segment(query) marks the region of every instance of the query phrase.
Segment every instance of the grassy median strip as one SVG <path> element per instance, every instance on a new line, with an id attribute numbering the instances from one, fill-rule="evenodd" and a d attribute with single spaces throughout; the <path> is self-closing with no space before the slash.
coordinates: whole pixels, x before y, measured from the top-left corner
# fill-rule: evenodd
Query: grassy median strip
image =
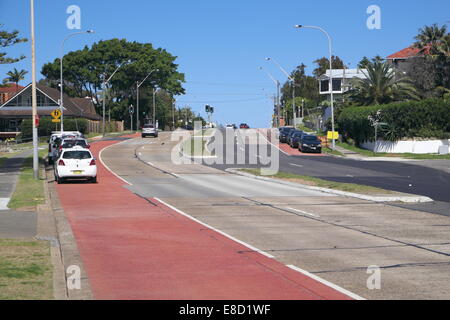
<path id="1" fill-rule="evenodd" d="M 340 142 L 336 144 L 341 147 L 367 157 L 398 157 L 408 159 L 423 160 L 450 159 L 450 154 L 443 155 L 435 154 L 424 154 L 402 153 L 393 153 L 375 152 L 357 147 L 353 145 L 344 142 Z"/>
<path id="2" fill-rule="evenodd" d="M 50 257 L 50 249 L 48 241 L 0 239 L 0 300 L 32 300 L 53 299 L 52 267 Z"/>
<path id="3" fill-rule="evenodd" d="M 36 180 L 33 175 L 33 160 L 32 156 L 24 160 L 21 173 L 20 173 L 15 190 L 12 196 L 8 205 L 9 209 L 18 209 L 35 208 L 39 204 L 45 203 L 44 186 L 44 180 L 43 178 Z M 40 164 L 44 162 L 43 158 L 48 150 L 40 150 L 39 155 Z M 41 167 L 39 171 L 41 176 L 43 176 L 43 171 L 42 173 Z"/>
<path id="4" fill-rule="evenodd" d="M 318 187 L 337 190 L 354 193 L 361 194 L 369 195 L 382 194 L 391 194 L 395 193 L 395 192 L 374 187 L 363 185 L 348 183 L 343 183 L 325 180 L 319 178 L 288 173 L 278 172 L 278 173 L 264 177 L 267 177 L 282 180 L 301 184 L 305 185 Z M 240 169 L 240 171 L 252 174 L 258 176 L 262 175 L 261 174 L 259 169 Z"/>

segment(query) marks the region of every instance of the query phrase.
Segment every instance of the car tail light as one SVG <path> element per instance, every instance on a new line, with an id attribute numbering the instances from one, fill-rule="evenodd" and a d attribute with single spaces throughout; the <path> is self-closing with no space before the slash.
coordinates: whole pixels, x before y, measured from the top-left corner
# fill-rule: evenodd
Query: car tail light
<path id="1" fill-rule="evenodd" d="M 91 166 L 96 165 L 95 159 L 92 159 L 89 165 Z"/>
<path id="2" fill-rule="evenodd" d="M 59 146 L 59 151 L 63 150 L 62 149 L 62 145 Z"/>
<path id="3" fill-rule="evenodd" d="M 58 165 L 63 166 L 65 166 L 65 164 L 63 160 L 61 160 L 63 159 L 59 160 Z"/>
<path id="4" fill-rule="evenodd" d="M 89 144 L 85 147 L 88 149 L 90 149 L 91 146 Z"/>

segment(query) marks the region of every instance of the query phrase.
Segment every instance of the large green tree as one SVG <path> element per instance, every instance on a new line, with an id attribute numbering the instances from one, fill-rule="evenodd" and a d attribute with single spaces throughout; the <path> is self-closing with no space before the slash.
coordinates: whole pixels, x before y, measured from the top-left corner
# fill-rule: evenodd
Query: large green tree
<path id="1" fill-rule="evenodd" d="M 417 91 L 410 80 L 403 75 L 398 73 L 388 62 L 375 58 L 370 62 L 365 64 L 365 71 L 363 71 L 366 76 L 366 79 L 362 79 L 356 78 L 351 80 L 352 88 L 346 94 L 350 101 L 358 105 L 371 105 L 384 104 L 396 101 L 414 100 L 418 98 Z"/>
<path id="2" fill-rule="evenodd" d="M 318 66 L 314 69 L 313 73 L 316 78 L 320 77 L 321 76 L 326 73 L 326 72 L 330 67 L 329 58 L 323 57 L 314 61 L 314 63 Z M 343 61 L 340 57 L 336 56 L 332 56 L 332 68 L 335 69 L 342 69 L 346 66 L 345 65 Z"/>
<path id="3" fill-rule="evenodd" d="M 416 41 L 414 45 L 416 47 L 422 49 L 429 47 L 431 55 L 442 55 L 449 56 L 450 52 L 450 39 L 449 35 L 447 31 L 447 26 L 443 24 L 440 28 L 437 24 L 434 24 L 430 26 L 425 26 L 419 30 L 418 34 L 415 38 Z"/>
<path id="4" fill-rule="evenodd" d="M 11 32 L 6 31 L 3 24 L 0 24 L 0 49 L 7 48 L 5 47 L 11 46 L 18 43 L 26 42 L 28 40 L 25 38 L 20 38 L 19 35 L 19 31 L 15 30 Z M 8 64 L 17 62 L 25 58 L 26 57 L 22 54 L 19 58 L 15 58 L 7 57 L 7 53 L 2 51 L 0 51 L 0 64 Z"/>
<path id="5" fill-rule="evenodd" d="M 140 118 L 144 119 L 147 108 L 145 101 L 156 87 L 161 88 L 172 95 L 183 94 L 184 90 L 182 86 L 184 79 L 184 74 L 177 72 L 178 66 L 175 62 L 177 57 L 173 56 L 161 47 L 156 49 L 149 43 L 130 42 L 124 39 L 112 39 L 99 42 L 83 49 L 66 54 L 63 58 L 64 89 L 68 95 L 82 97 L 89 96 L 95 99 L 99 113 L 101 111 L 102 93 L 102 85 L 104 78 L 108 79 L 119 66 L 121 66 L 108 84 L 107 106 L 111 108 L 111 115 L 114 120 L 128 120 L 128 107 L 131 103 L 136 106 L 136 83 L 141 81 L 152 71 L 151 76 L 144 82 L 140 88 Z M 46 78 L 46 82 L 57 88 L 60 78 L 60 60 L 55 58 L 54 62 L 45 64 L 41 72 Z"/>

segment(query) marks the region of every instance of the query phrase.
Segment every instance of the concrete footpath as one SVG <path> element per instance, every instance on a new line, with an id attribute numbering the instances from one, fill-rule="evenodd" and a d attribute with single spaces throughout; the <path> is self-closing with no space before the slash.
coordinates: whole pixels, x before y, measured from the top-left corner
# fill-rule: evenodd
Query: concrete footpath
<path id="1" fill-rule="evenodd" d="M 31 238 L 36 235 L 37 221 L 37 217 L 35 211 L 23 211 L 9 210 L 8 205 L 9 201 L 15 189 L 16 184 L 21 171 L 24 160 L 31 155 L 31 150 L 27 150 L 16 155 L 6 160 L 4 164 L 0 169 L 0 238 Z"/>
<path id="2" fill-rule="evenodd" d="M 157 199 L 141 197 L 124 188 L 126 182 L 116 177 L 98 160 L 99 184 L 72 183 L 57 185 L 56 188 L 61 205 L 69 222 L 87 274 L 94 299 L 243 299 L 351 299 L 359 296 L 329 286 L 301 272 L 297 271 L 250 247 L 204 225 Z M 93 144 L 91 149 L 98 159 L 99 151 L 119 141 L 100 141 Z"/>

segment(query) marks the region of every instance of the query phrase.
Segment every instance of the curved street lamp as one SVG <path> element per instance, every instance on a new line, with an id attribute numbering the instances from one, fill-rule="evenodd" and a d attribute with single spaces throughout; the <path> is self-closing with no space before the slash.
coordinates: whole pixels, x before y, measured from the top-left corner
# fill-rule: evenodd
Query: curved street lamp
<path id="1" fill-rule="evenodd" d="M 298 28 L 307 28 L 320 30 L 322 32 L 326 35 L 328 39 L 329 51 L 329 66 L 330 70 L 329 83 L 329 87 L 331 90 L 331 97 L 330 95 L 331 103 L 331 117 L 332 131 L 334 136 L 335 127 L 334 124 L 334 107 L 333 90 L 332 59 L 332 40 L 328 32 L 326 31 L 322 28 L 317 26 L 312 26 L 296 25 L 293 27 Z M 332 149 L 335 149 L 335 139 L 332 139 Z"/>
<path id="2" fill-rule="evenodd" d="M 273 77 L 269 72 L 266 72 L 269 77 L 275 83 L 277 90 L 276 106 L 277 108 L 277 127 L 281 126 L 280 125 L 280 82 Z M 261 67 L 258 68 L 263 71 L 263 68 Z"/>
<path id="3" fill-rule="evenodd" d="M 295 107 L 295 79 L 289 75 L 287 71 L 283 68 L 282 68 L 280 64 L 272 58 L 268 57 L 267 59 L 266 57 L 266 61 L 272 61 L 287 77 L 291 82 L 292 84 L 292 101 L 293 119 L 293 126 L 295 126 L 295 120 L 296 116 Z"/>
<path id="4" fill-rule="evenodd" d="M 136 121 L 137 127 L 136 125 L 137 130 L 140 126 L 139 111 L 139 90 L 140 86 L 144 83 L 153 72 L 158 72 L 159 70 L 160 69 L 155 69 L 151 71 L 150 72 L 141 82 L 136 81 L 137 87 L 137 104 L 136 117 Z M 155 90 L 153 87 L 153 123 L 156 127 L 155 118 Z"/>
<path id="5" fill-rule="evenodd" d="M 89 30 L 81 32 L 76 32 L 68 35 L 63 41 L 61 47 L 60 69 L 60 102 L 61 122 L 60 128 L 61 130 L 61 134 L 64 130 L 63 117 L 63 66 L 64 46 L 65 42 L 70 38 L 76 35 L 83 34 L 87 34 L 94 33 L 94 31 L 92 30 Z"/>

